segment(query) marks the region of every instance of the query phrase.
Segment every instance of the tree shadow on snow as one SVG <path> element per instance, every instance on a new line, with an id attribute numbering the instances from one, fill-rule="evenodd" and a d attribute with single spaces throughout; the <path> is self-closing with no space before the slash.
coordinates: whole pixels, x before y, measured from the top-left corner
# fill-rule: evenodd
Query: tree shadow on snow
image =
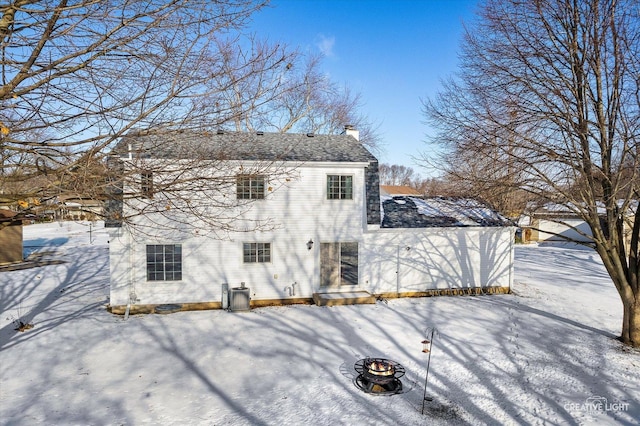
<path id="1" fill-rule="evenodd" d="M 104 309 L 107 302 L 105 295 L 106 290 L 105 285 L 108 281 L 108 259 L 105 255 L 106 247 L 92 247 L 84 250 L 83 256 L 73 256 L 62 259 L 54 258 L 43 261 L 44 265 L 31 268 L 27 270 L 3 271 L 0 275 L 5 282 L 0 288 L 0 313 L 3 319 L 11 321 L 0 328 L 0 351 L 37 337 L 64 323 L 91 315 L 97 309 Z M 23 333 L 15 332 L 15 321 L 33 324 L 35 328 Z M 14 272 L 16 278 L 12 279 Z"/>

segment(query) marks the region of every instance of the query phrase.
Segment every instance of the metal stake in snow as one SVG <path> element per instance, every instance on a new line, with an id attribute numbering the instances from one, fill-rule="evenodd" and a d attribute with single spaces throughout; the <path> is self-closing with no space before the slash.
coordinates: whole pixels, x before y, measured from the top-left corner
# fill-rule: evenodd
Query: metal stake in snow
<path id="1" fill-rule="evenodd" d="M 431 327 L 426 330 L 425 334 L 425 338 L 422 342 L 423 347 L 422 352 L 428 354 L 424 390 L 422 408 L 421 414 L 424 415 L 425 401 L 432 401 L 433 397 L 427 397 L 427 389 L 430 361 L 433 345 L 434 338 L 434 334 L 437 333 L 435 327 Z"/>

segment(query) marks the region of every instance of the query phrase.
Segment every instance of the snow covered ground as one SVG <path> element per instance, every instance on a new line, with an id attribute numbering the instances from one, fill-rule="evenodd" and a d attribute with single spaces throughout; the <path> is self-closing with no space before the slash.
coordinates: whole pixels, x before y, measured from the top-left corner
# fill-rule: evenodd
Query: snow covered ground
<path id="1" fill-rule="evenodd" d="M 36 268 L 0 272 L 0 424 L 7 425 L 382 425 L 467 424 L 640 424 L 640 352 L 623 347 L 616 339 L 621 323 L 621 303 L 595 252 L 574 247 L 517 246 L 514 295 L 397 299 L 370 305 L 334 307 L 298 306 L 253 309 L 247 313 L 231 313 L 219 310 L 156 315 L 131 316 L 127 321 L 104 310 L 108 300 L 108 238 L 101 225 L 57 223 L 25 227 L 25 249 L 36 252 Z M 403 393 L 391 396 L 371 396 L 354 387 L 354 362 L 367 356 L 390 358 L 406 367 Z M 421 413 L 427 356 L 421 352 L 426 327 L 436 327 L 427 392 L 433 399 Z M 14 319 L 33 323 L 35 327 L 22 333 L 14 331 Z"/>

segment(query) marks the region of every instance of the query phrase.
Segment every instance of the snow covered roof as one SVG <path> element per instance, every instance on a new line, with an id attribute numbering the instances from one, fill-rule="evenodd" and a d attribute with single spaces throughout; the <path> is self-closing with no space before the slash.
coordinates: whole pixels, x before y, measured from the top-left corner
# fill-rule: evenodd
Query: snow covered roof
<path id="1" fill-rule="evenodd" d="M 577 216 L 577 209 L 575 205 L 571 203 L 565 204 L 547 202 L 547 203 L 540 205 L 536 203 L 528 203 L 526 208 L 526 212 L 531 216 L 554 216 L 573 217 Z"/>
<path id="2" fill-rule="evenodd" d="M 526 215 L 533 217 L 555 218 L 559 220 L 567 218 L 580 218 L 580 212 L 588 208 L 585 203 L 582 206 L 571 203 L 564 204 L 548 202 L 542 205 L 531 203 L 527 204 Z M 629 215 L 633 215 L 638 207 L 639 203 L 638 200 L 631 200 L 628 205 L 628 209 L 624 214 Z M 596 207 L 599 215 L 606 215 L 606 208 L 602 202 L 597 202 Z M 618 200 L 617 204 L 619 208 L 623 207 L 625 200 Z"/>
<path id="3" fill-rule="evenodd" d="M 414 228 L 437 227 L 496 226 L 513 226 L 513 222 L 476 200 L 467 198 L 433 197 L 424 199 L 412 197 L 381 197 L 381 202 L 383 213 L 382 228 Z"/>

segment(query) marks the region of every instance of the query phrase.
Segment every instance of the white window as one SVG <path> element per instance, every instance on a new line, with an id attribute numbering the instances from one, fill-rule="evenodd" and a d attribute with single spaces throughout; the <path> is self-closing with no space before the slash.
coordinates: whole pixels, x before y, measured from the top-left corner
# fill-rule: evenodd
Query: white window
<path id="1" fill-rule="evenodd" d="M 243 243 L 243 257 L 244 263 L 267 263 L 271 262 L 271 243 Z"/>
<path id="2" fill-rule="evenodd" d="M 182 279 L 182 253 L 181 244 L 172 244 L 168 245 L 146 245 L 146 259 L 147 281 L 174 281 Z"/>
<path id="3" fill-rule="evenodd" d="M 353 199 L 353 176 L 345 175 L 327 175 L 327 199 Z"/>
<path id="4" fill-rule="evenodd" d="M 239 175 L 236 177 L 237 189 L 237 199 L 265 199 L 265 177 L 261 175 Z"/>

